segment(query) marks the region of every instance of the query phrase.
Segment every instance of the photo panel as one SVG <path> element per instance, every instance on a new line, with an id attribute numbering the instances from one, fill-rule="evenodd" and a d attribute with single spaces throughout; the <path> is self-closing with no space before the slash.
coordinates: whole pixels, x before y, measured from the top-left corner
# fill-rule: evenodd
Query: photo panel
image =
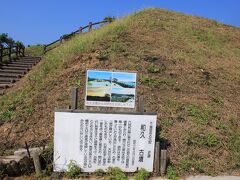
<path id="1" fill-rule="evenodd" d="M 109 87 L 110 88 L 111 86 L 112 74 L 111 72 L 101 71 L 92 71 L 92 70 L 87 72 L 87 87 L 107 87 L 105 88 Z"/>
<path id="2" fill-rule="evenodd" d="M 111 88 L 99 87 L 88 87 L 87 90 L 87 101 L 97 101 L 110 102 L 111 90 Z"/>
<path id="3" fill-rule="evenodd" d="M 136 88 L 136 73 L 129 73 L 117 72 L 113 72 L 112 75 L 112 88 Z"/>
<path id="4" fill-rule="evenodd" d="M 99 71 L 95 70 L 88 70 L 87 73 L 86 86 L 86 90 L 85 105 L 88 106 L 96 106 L 115 107 L 119 107 L 134 108 L 135 106 L 136 81 L 136 73 L 122 72 Z"/>

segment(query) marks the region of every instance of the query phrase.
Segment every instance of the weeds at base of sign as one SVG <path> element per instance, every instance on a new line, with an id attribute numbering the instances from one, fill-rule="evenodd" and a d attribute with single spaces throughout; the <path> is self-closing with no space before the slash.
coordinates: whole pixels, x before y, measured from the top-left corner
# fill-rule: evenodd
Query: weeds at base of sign
<path id="1" fill-rule="evenodd" d="M 100 169 L 98 169 L 94 172 L 97 178 L 98 177 L 102 177 L 106 174 L 104 170 Z"/>
<path id="2" fill-rule="evenodd" d="M 120 168 L 116 167 L 109 167 L 107 170 L 106 175 L 107 173 L 107 177 L 104 179 L 109 180 L 115 179 L 118 180 L 126 180 L 128 179 L 126 175 Z"/>
<path id="3" fill-rule="evenodd" d="M 150 173 L 144 169 L 143 168 L 138 171 L 137 172 L 134 177 L 134 180 L 145 180 L 149 178 L 150 177 Z"/>
<path id="4" fill-rule="evenodd" d="M 134 180 L 146 180 L 150 178 L 151 173 L 142 168 L 136 172 L 134 173 L 127 173 L 123 172 L 120 168 L 116 167 L 109 167 L 106 172 L 102 169 L 99 169 L 95 171 L 93 175 L 98 179 L 100 179 L 104 177 L 104 180 L 114 180 L 112 179 L 121 180 L 127 180 L 128 178 L 128 176 L 132 176 Z M 83 173 L 78 165 L 73 161 L 71 161 L 68 166 L 69 166 L 69 171 L 65 173 L 65 176 L 68 178 L 88 178 L 92 175 L 88 173 Z"/>
<path id="5" fill-rule="evenodd" d="M 180 179 L 177 175 L 176 171 L 173 165 L 171 164 L 169 164 L 168 168 L 167 166 L 167 170 L 166 174 L 167 178 L 171 179 L 172 180 L 179 180 Z"/>
<path id="6" fill-rule="evenodd" d="M 71 160 L 69 164 L 66 166 L 68 166 L 68 170 L 65 174 L 66 177 L 71 178 L 76 178 L 80 177 L 81 173 L 82 173 L 81 169 L 76 163 L 76 161 Z"/>

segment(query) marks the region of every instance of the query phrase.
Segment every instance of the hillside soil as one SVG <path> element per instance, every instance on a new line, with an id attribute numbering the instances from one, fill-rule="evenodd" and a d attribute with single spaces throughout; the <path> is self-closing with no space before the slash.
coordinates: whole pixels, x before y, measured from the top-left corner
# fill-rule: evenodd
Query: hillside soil
<path id="1" fill-rule="evenodd" d="M 124 18 L 86 34 L 77 36 L 68 41 L 64 44 L 43 56 L 43 60 L 24 78 L 8 91 L 7 95 L 0 97 L 0 150 L 1 154 L 9 154 L 14 148 L 23 147 L 26 140 L 32 147 L 52 142 L 54 125 L 54 108 L 68 108 L 70 91 L 72 86 L 79 86 L 79 109 L 83 109 L 85 89 L 86 69 L 93 69 L 131 71 L 138 71 L 138 80 L 137 95 L 144 96 L 146 112 L 158 112 L 158 125 L 160 129 L 159 140 L 166 143 L 170 159 L 171 170 L 182 176 L 190 174 L 198 174 L 217 175 L 221 174 L 240 175 L 240 47 L 240 29 L 226 25 L 210 20 L 158 9 L 147 9 Z"/>

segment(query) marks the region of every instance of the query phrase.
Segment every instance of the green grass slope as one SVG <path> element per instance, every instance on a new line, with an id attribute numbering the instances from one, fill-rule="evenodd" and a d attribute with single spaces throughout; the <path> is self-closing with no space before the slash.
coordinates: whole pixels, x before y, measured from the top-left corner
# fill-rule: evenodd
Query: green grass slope
<path id="1" fill-rule="evenodd" d="M 40 45 L 33 45 L 26 47 L 25 51 L 25 55 L 28 56 L 42 56 L 44 53 L 44 46 L 39 44 Z"/>
<path id="2" fill-rule="evenodd" d="M 161 129 L 160 138 L 169 141 L 168 148 L 170 159 L 172 165 L 170 171 L 175 171 L 178 175 L 195 174 L 201 173 L 214 175 L 219 174 L 239 174 L 240 170 L 240 48 L 240 29 L 222 24 L 215 21 L 168 11 L 156 9 L 148 9 L 136 13 L 86 34 L 78 35 L 52 51 L 43 56 L 43 60 L 25 77 L 4 95 L 0 99 L 0 141 L 1 153 L 5 153 L 14 148 L 23 146 L 25 140 L 33 146 L 45 142 L 50 142 L 53 137 L 53 113 L 55 107 L 68 107 L 70 90 L 71 86 L 78 86 L 80 90 L 79 95 L 80 99 L 79 108 L 83 108 L 85 79 L 86 68 L 127 70 L 138 72 L 138 95 L 144 95 L 146 111 L 153 111 L 158 113 L 158 124 Z"/>

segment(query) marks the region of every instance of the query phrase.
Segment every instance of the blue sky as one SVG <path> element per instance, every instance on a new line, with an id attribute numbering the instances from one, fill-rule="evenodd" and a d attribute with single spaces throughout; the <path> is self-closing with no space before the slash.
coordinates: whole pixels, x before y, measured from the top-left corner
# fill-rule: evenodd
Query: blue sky
<path id="1" fill-rule="evenodd" d="M 100 71 L 96 71 L 88 70 L 88 77 L 92 78 L 105 79 L 111 80 L 112 73 L 110 72 Z"/>
<path id="2" fill-rule="evenodd" d="M 217 20 L 223 23 L 235 26 L 240 27 L 240 0 L 162 0 L 102 0 L 104 1 L 96 0 L 48 0 L 38 0 L 40 1 L 32 0 L 1 0 L 0 9 L 1 14 L 0 19 L 0 33 L 8 33 L 13 39 L 22 41 L 25 45 L 32 44 L 45 44 L 58 39 L 61 35 L 72 32 L 82 26 L 87 25 L 89 21 L 93 21 L 93 22 L 101 20 L 105 17 L 111 15 L 109 16 L 121 17 L 143 8 L 154 7 L 162 8 L 204 17 Z"/>
<path id="3" fill-rule="evenodd" d="M 113 73 L 112 78 L 115 78 L 119 80 L 117 81 L 124 82 L 136 82 L 136 73 L 119 73 L 115 72 L 117 73 Z"/>

